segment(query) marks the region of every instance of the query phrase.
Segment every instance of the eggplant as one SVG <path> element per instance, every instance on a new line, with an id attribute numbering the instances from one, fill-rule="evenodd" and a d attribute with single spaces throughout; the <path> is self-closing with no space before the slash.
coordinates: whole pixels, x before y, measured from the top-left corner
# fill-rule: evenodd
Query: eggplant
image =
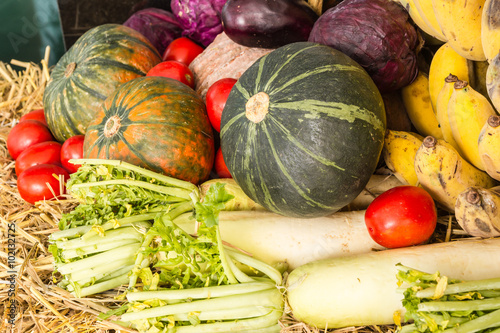
<path id="1" fill-rule="evenodd" d="M 318 17 L 316 13 L 305 0 L 228 0 L 223 7 L 221 11 L 221 18 L 224 31 L 228 37 L 236 43 L 247 47 L 268 48 L 277 48 L 290 43 L 303 41 L 307 41 L 312 28 Z"/>

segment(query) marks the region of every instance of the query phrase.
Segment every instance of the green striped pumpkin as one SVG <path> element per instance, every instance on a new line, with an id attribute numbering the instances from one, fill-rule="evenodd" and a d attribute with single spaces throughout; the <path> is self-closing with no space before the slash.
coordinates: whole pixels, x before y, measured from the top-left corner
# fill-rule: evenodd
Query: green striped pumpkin
<path id="1" fill-rule="evenodd" d="M 74 135 L 84 134 L 89 123 L 94 117 L 103 102 L 119 85 L 135 78 L 145 76 L 148 70 L 160 62 L 161 58 L 158 52 L 142 34 L 128 27 L 117 24 L 104 24 L 91 29 L 81 36 L 75 43 L 61 58 L 51 72 L 51 78 L 44 92 L 43 100 L 44 112 L 48 125 L 55 138 L 61 142 Z"/>
<path id="2" fill-rule="evenodd" d="M 386 127 L 385 111 L 381 95 L 371 78 L 363 68 L 346 55 L 330 47 L 310 42 L 300 42 L 283 46 L 261 58 L 245 71 L 231 91 L 224 107 L 221 122 L 221 144 L 224 160 L 232 176 L 248 196 L 269 210 L 287 216 L 308 218 L 328 215 L 350 203 L 362 190 L 375 170 L 381 153 Z"/>

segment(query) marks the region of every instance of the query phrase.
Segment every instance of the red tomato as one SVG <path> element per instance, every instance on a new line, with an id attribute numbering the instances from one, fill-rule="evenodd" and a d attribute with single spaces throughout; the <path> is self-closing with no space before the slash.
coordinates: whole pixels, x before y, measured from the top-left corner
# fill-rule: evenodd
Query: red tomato
<path id="1" fill-rule="evenodd" d="M 51 199 L 51 198 L 59 196 L 65 192 L 65 187 L 64 185 L 69 176 L 68 172 L 63 167 L 51 164 L 38 164 L 28 168 L 19 175 L 17 182 L 18 191 L 24 200 L 32 204 L 38 201 Z M 62 185 L 62 192 L 60 189 L 60 183 L 59 179 L 61 179 Z"/>
<path id="2" fill-rule="evenodd" d="M 437 210 L 433 199 L 429 193 L 423 189 L 416 186 L 405 185 L 393 188 L 383 193 L 373 200 L 365 212 L 365 222 L 369 233 L 373 240 L 379 244 L 387 248 L 397 248 L 421 244 L 431 237 L 436 227 L 437 221 Z"/>
<path id="3" fill-rule="evenodd" d="M 177 61 L 183 63 L 188 66 L 199 54 L 203 52 L 204 48 L 196 43 L 190 39 L 186 37 L 181 37 L 174 40 L 169 44 L 164 52 L 162 57 L 163 61 L 172 60 Z"/>
<path id="4" fill-rule="evenodd" d="M 35 120 L 37 120 L 41 122 L 46 126 L 48 126 L 46 120 L 44 113 L 44 109 L 36 109 L 22 116 L 19 121 L 21 122 L 22 121 L 30 119 Z"/>
<path id="5" fill-rule="evenodd" d="M 47 126 L 36 120 L 29 119 L 18 123 L 12 129 L 8 135 L 7 140 L 7 146 L 9 153 L 14 160 L 20 155 L 22 151 L 34 144 L 46 141 L 53 141 L 55 140 Z"/>
<path id="6" fill-rule="evenodd" d="M 229 171 L 224 161 L 222 153 L 221 148 L 219 147 L 216 153 L 215 159 L 215 163 L 214 167 L 217 174 L 220 178 L 232 178 L 232 176 Z"/>
<path id="7" fill-rule="evenodd" d="M 45 141 L 31 146 L 24 150 L 18 157 L 15 162 L 15 171 L 18 176 L 25 170 L 30 167 L 34 165 L 41 164 L 50 164 L 61 165 L 61 161 L 60 157 L 61 151 L 61 143 L 54 141 Z"/>
<path id="8" fill-rule="evenodd" d="M 177 80 L 185 84 L 194 89 L 194 77 L 191 71 L 188 66 L 180 62 L 176 61 L 163 61 L 158 64 L 152 68 L 148 71 L 147 76 L 158 76 L 170 78 Z"/>
<path id="9" fill-rule="evenodd" d="M 206 106 L 209 119 L 214 129 L 218 132 L 220 132 L 221 120 L 221 116 L 228 97 L 231 90 L 237 81 L 236 79 L 232 78 L 224 78 L 215 82 L 211 85 L 207 91 L 206 98 Z"/>
<path id="10" fill-rule="evenodd" d="M 69 160 L 74 159 L 79 159 L 83 158 L 83 147 L 85 135 L 76 135 L 67 139 L 63 144 L 61 150 L 61 155 L 60 157 L 62 165 L 69 173 L 73 173 L 77 171 L 80 165 L 69 163 Z"/>

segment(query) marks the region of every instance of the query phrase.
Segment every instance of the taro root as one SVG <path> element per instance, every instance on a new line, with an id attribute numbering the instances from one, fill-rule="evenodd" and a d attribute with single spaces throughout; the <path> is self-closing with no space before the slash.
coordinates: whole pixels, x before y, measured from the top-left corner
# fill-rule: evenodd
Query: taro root
<path id="1" fill-rule="evenodd" d="M 182 29 L 176 17 L 170 12 L 163 9 L 155 8 L 147 8 L 138 11 L 131 15 L 123 24 L 139 32 L 143 35 L 153 44 L 161 55 L 172 40 L 181 37 Z"/>
<path id="2" fill-rule="evenodd" d="M 274 49 L 254 48 L 246 47 L 233 41 L 222 31 L 215 39 L 204 51 L 193 60 L 189 66 L 195 78 L 195 90 L 205 100 L 207 89 L 215 82 L 223 78 L 232 78 L 237 79 L 257 60 L 261 57 L 271 52 Z"/>
<path id="3" fill-rule="evenodd" d="M 309 37 L 309 41 L 319 43 L 330 46 L 348 55 L 366 70 L 382 93 L 394 91 L 411 83 L 416 77 L 418 72 L 417 55 L 422 45 L 423 40 L 412 23 L 407 12 L 402 5 L 394 1 L 388 0 L 344 0 L 339 4 L 325 11 L 315 23 Z"/>
<path id="4" fill-rule="evenodd" d="M 183 29 L 183 35 L 204 46 L 208 46 L 215 38 L 219 34 L 223 31 L 220 15 L 222 8 L 226 1 L 227 0 L 171 0 L 171 9 L 181 25 Z"/>

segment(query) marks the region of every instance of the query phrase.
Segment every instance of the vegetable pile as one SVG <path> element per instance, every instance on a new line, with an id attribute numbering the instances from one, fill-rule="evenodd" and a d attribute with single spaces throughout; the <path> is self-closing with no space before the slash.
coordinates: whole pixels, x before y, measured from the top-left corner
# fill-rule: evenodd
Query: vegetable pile
<path id="1" fill-rule="evenodd" d="M 500 159 L 498 84 L 497 1 L 375 0 L 308 1 L 300 0 L 172 0 L 168 9 L 151 7 L 133 13 L 123 24 L 111 23 L 90 28 L 52 68 L 43 67 L 43 93 L 32 90 L 35 80 L 31 76 L 20 80 L 11 68 L 0 64 L 0 74 L 12 88 L 0 92 L 11 119 L 1 123 L 4 180 L 0 200 L 11 197 L 15 204 L 0 205 L 9 243 L 14 235 L 25 238 L 22 250 L 1 254 L 2 265 L 12 270 L 0 276 L 10 288 L 1 299 L 10 302 L 10 329 L 20 331 L 73 331 L 89 317 L 96 329 L 145 333 L 202 332 L 320 332 L 340 329 L 397 332 L 497 332 L 500 327 L 499 311 Z M 29 297 L 55 315 L 51 325 L 42 320 Z M 48 228 L 26 226 L 33 222 L 13 223 L 23 218 L 50 224 Z M 37 103 L 23 103 L 22 92 L 38 97 Z M 30 70 L 31 64 L 12 61 Z"/>

